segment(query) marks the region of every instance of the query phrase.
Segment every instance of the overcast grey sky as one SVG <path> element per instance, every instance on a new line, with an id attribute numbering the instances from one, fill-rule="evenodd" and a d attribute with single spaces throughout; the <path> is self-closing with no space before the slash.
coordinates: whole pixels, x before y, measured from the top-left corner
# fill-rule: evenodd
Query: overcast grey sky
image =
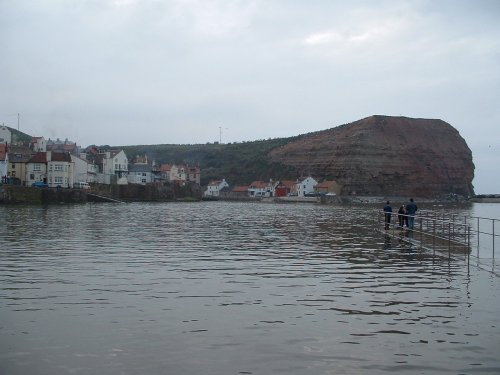
<path id="1" fill-rule="evenodd" d="M 221 128 L 223 143 L 291 136 L 330 128 L 375 114 L 442 119 L 456 128 L 472 150 L 476 170 L 475 193 L 500 192 L 500 1 L 490 0 L 307 1 L 239 0 L 220 1 L 174 0 L 0 0 L 0 123 L 17 128 L 17 113 L 20 113 L 20 130 L 32 135 L 73 140 L 83 146 L 94 144 L 116 145 L 213 142 L 219 140 Z"/>

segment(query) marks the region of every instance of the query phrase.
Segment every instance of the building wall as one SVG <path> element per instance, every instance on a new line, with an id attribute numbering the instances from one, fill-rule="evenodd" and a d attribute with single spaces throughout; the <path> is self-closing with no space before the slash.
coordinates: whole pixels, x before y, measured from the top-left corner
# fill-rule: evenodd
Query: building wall
<path id="1" fill-rule="evenodd" d="M 71 154 L 71 158 L 74 166 L 73 176 L 73 180 L 74 180 L 71 184 L 72 186 L 74 182 L 89 182 L 88 171 L 88 165 L 87 161 L 79 157 L 72 155 Z"/>
<path id="2" fill-rule="evenodd" d="M 304 196 L 307 194 L 314 192 L 314 186 L 317 185 L 317 181 L 312 178 L 313 177 L 308 177 L 302 181 L 297 184 L 297 188 L 298 196 Z"/>
<path id="3" fill-rule="evenodd" d="M 139 184 L 145 185 L 146 184 L 152 183 L 152 173 L 147 171 L 143 172 L 144 171 L 139 171 L 137 172 L 129 172 L 128 176 L 127 177 L 128 183 Z"/>
<path id="4" fill-rule="evenodd" d="M 17 178 L 21 181 L 21 185 L 26 185 L 26 163 L 22 162 L 9 162 L 8 165 L 8 170 L 7 175 L 11 177 Z"/>
<path id="5" fill-rule="evenodd" d="M 51 187 L 59 187 L 69 188 L 73 187 L 74 180 L 73 167 L 72 163 L 60 161 L 49 161 L 47 164 L 47 184 Z"/>
<path id="6" fill-rule="evenodd" d="M 32 183 L 40 181 L 45 182 L 47 182 L 47 165 L 43 163 L 27 163 L 26 166 L 26 178 L 25 176 L 26 184 L 27 186 L 31 186 Z"/>
<path id="7" fill-rule="evenodd" d="M 10 131 L 7 127 L 3 126 L 0 126 L 0 143 L 5 143 L 10 144 L 12 141 L 12 136 Z"/>

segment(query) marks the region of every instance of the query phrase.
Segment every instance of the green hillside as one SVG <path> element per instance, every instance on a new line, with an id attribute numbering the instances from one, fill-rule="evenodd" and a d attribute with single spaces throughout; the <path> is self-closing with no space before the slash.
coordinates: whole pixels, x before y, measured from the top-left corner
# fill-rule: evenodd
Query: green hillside
<path id="1" fill-rule="evenodd" d="M 270 150 L 288 143 L 299 138 L 297 136 L 292 138 L 282 138 L 249 142 L 225 144 L 172 145 L 153 145 L 119 146 L 112 148 L 122 148 L 130 160 L 137 155 L 146 155 L 158 164 L 172 163 L 177 164 L 187 164 L 201 167 L 201 184 L 206 185 L 210 180 L 225 178 L 231 185 L 240 184 L 248 184 L 255 180 L 284 179 L 295 179 L 299 176 L 294 168 L 278 163 L 269 162 L 267 155 Z"/>
<path id="2" fill-rule="evenodd" d="M 7 126 L 7 127 L 10 131 L 12 136 L 12 141 L 13 143 L 18 142 L 22 142 L 29 141 L 33 138 L 31 136 L 15 129 Z"/>

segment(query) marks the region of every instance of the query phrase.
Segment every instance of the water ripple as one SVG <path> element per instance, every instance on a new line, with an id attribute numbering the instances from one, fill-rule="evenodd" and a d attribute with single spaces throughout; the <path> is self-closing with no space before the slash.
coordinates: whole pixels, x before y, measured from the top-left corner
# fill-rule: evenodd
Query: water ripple
<path id="1" fill-rule="evenodd" d="M 500 281 L 479 270 L 467 275 L 464 261 L 405 247 L 396 241 L 381 237 L 369 227 L 370 207 L 301 205 L 250 204 L 212 202 L 188 204 L 136 204 L 118 205 L 98 204 L 45 207 L 0 207 L 0 338 L 0 373 L 21 374 L 36 367 L 40 373 L 156 374 L 167 368 L 174 374 L 271 373 L 304 374 L 357 373 L 498 373 Z"/>

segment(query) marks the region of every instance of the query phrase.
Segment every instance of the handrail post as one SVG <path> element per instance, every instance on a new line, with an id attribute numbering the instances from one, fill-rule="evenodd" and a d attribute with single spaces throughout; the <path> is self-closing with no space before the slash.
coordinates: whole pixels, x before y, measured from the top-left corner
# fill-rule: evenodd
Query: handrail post
<path id="1" fill-rule="evenodd" d="M 420 246 L 422 250 L 423 247 L 423 220 L 420 216 L 418 219 L 420 219 Z"/>
<path id="2" fill-rule="evenodd" d="M 448 243 L 449 257 L 449 261 L 451 258 L 451 222 L 449 222 L 448 225 Z"/>
<path id="3" fill-rule="evenodd" d="M 467 252 L 467 260 L 468 272 L 468 276 L 470 273 L 470 250 L 471 252 L 470 245 L 470 226 L 466 228 L 467 232 L 467 243 L 468 245 L 466 250 Z"/>
<path id="4" fill-rule="evenodd" d="M 464 244 L 466 243 L 467 235 L 467 216 L 464 216 Z"/>
<path id="5" fill-rule="evenodd" d="M 435 255 L 435 250 L 436 234 L 436 220 L 433 220 L 433 252 Z"/>
<path id="6" fill-rule="evenodd" d="M 479 255 L 480 239 L 480 219 L 478 216 L 477 221 L 477 257 L 479 260 Z"/>
<path id="7" fill-rule="evenodd" d="M 456 215 L 452 214 L 452 235 L 451 237 L 454 241 L 455 239 L 455 216 Z"/>

